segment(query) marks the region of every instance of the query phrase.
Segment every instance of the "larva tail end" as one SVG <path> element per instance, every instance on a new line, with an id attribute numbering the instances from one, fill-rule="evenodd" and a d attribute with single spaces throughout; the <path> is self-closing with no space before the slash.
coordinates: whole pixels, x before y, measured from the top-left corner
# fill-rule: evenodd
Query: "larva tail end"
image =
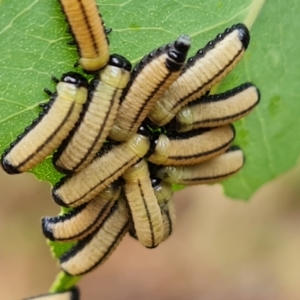
<path id="1" fill-rule="evenodd" d="M 56 204 L 58 204 L 60 206 L 65 207 L 69 207 L 61 198 L 58 194 L 57 191 L 62 184 L 64 182 L 60 181 L 56 184 L 55 185 L 52 190 L 52 197 Z"/>
<path id="2" fill-rule="evenodd" d="M 226 152 L 241 151 L 241 148 L 240 147 L 236 145 L 232 145 L 229 149 L 226 150 Z"/>
<path id="3" fill-rule="evenodd" d="M 236 145 L 232 145 L 229 149 L 226 150 L 226 153 L 231 152 L 237 151 L 241 152 L 241 154 L 243 157 L 243 163 L 241 167 L 245 165 L 246 159 L 246 157 L 244 153 L 240 147 Z"/>
<path id="4" fill-rule="evenodd" d="M 261 98 L 261 94 L 259 89 L 255 86 L 257 94 L 257 104 L 259 104 Z"/>
<path id="5" fill-rule="evenodd" d="M 240 23 L 235 25 L 234 24 L 233 28 L 238 30 L 239 32 L 239 38 L 241 41 L 246 51 L 250 42 L 250 33 L 248 29 L 244 24 Z"/>
<path id="6" fill-rule="evenodd" d="M 69 170 L 62 167 L 58 165 L 59 154 L 55 154 L 58 152 L 54 153 L 53 157 L 52 158 L 52 163 L 55 168 L 58 172 L 63 174 L 70 175 L 73 173 L 73 170 Z"/>
<path id="7" fill-rule="evenodd" d="M 158 243 L 157 245 L 145 246 L 147 249 L 153 249 L 157 247 L 158 246 L 160 245 Z"/>
<path id="8" fill-rule="evenodd" d="M 135 229 L 133 226 L 129 229 L 128 233 L 129 235 L 130 236 L 136 240 L 138 240 Z"/>
<path id="9" fill-rule="evenodd" d="M 1 165 L 4 171 L 9 174 L 11 175 L 16 174 L 20 174 L 21 172 L 14 166 L 4 157 L 2 157 L 1 161 Z"/>
<path id="10" fill-rule="evenodd" d="M 42 229 L 44 236 L 48 239 L 52 241 L 56 240 L 55 239 L 53 235 L 53 230 L 52 232 L 51 226 L 47 226 L 49 225 L 49 222 L 50 218 L 48 217 L 43 217 L 41 221 L 42 225 Z"/>
<path id="11" fill-rule="evenodd" d="M 233 124 L 231 124 L 233 123 L 229 124 L 233 133 L 233 140 L 235 138 L 236 134 L 236 130 Z"/>

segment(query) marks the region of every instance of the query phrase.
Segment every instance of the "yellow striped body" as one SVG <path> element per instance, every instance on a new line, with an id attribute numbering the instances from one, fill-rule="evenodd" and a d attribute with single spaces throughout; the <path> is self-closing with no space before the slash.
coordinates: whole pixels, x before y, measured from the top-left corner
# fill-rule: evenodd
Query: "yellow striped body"
<path id="1" fill-rule="evenodd" d="M 75 276 L 81 275 L 94 269 L 98 265 L 103 264 L 116 248 L 124 236 L 128 231 L 131 225 L 127 207 L 124 199 L 120 198 L 117 203 L 117 208 L 110 214 L 109 214 L 100 227 L 94 234 L 81 241 L 67 252 L 60 258 L 60 265 L 63 271 L 70 275 Z"/>
<path id="2" fill-rule="evenodd" d="M 123 90 L 126 86 L 129 80 L 130 72 L 122 68 L 112 65 L 108 65 L 100 71 L 99 80 L 95 80 L 93 89 L 90 92 L 88 105 L 86 107 L 80 121 L 70 136 L 58 151 L 54 157 L 54 163 L 58 170 L 65 173 L 72 172 L 77 172 L 87 166 L 92 160 L 100 149 L 106 139 L 115 119 L 119 105 L 119 100 Z"/>
<path id="3" fill-rule="evenodd" d="M 226 151 L 230 146 L 235 136 L 235 132 L 233 126 L 229 125 L 225 125 L 225 126 L 203 131 L 197 131 L 187 134 L 179 134 L 173 138 L 169 138 L 164 134 L 160 134 L 152 155 L 148 158 L 150 162 L 160 165 L 187 165 L 196 164 L 212 158 Z"/>
<path id="4" fill-rule="evenodd" d="M 189 59 L 181 75 L 170 87 L 155 104 L 148 117 L 152 122 L 158 126 L 162 126 L 170 122 L 179 110 L 188 103 L 198 98 L 203 95 L 212 88 L 215 84 L 219 82 L 235 67 L 242 57 L 249 43 L 249 33 L 246 27 L 242 23 L 234 26 L 229 30 L 225 30 L 224 34 L 218 35 L 216 39 L 208 44 L 204 49 L 199 50 L 195 56 Z"/>
<path id="5" fill-rule="evenodd" d="M 259 91 L 253 84 L 247 83 L 236 88 L 221 94 L 208 96 L 205 96 L 197 100 L 182 108 L 176 115 L 174 121 L 174 129 L 178 132 L 185 132 L 199 128 L 214 127 L 220 126 L 234 122 L 248 115 L 256 106 L 259 103 L 260 97 Z"/>
<path id="6" fill-rule="evenodd" d="M 121 102 L 115 122 L 110 132 L 109 137 L 116 141 L 126 141 L 135 133 L 155 103 L 161 96 L 166 89 L 175 81 L 180 74 L 186 55 L 190 45 L 190 39 L 186 36 L 180 36 L 178 40 L 168 45 L 158 49 L 145 56 L 132 72 L 130 81 L 122 97 Z M 170 56 L 171 48 L 173 52 L 178 53 L 176 59 L 172 56 Z"/>
<path id="7" fill-rule="evenodd" d="M 121 186 L 112 184 L 101 193 L 89 202 L 61 216 L 51 217 L 44 217 L 42 220 L 42 226 L 44 235 L 49 239 L 53 241 L 73 241 L 80 240 L 90 234 L 102 223 L 109 213 L 115 202 L 119 197 L 121 189 Z"/>
<path id="8" fill-rule="evenodd" d="M 126 171 L 122 176 L 125 181 L 124 188 L 125 195 L 129 206 L 137 238 L 142 245 L 149 248 L 154 248 L 161 242 L 163 235 L 163 221 L 159 205 L 158 206 L 157 200 L 152 187 L 148 167 L 146 160 L 143 159 L 137 163 Z"/>
<path id="9" fill-rule="evenodd" d="M 226 152 L 215 158 L 202 163 L 197 164 L 188 166 L 166 166 L 162 167 L 157 171 L 156 176 L 168 182 L 173 184 L 190 185 L 195 185 L 200 184 L 213 183 L 218 182 L 228 177 L 233 175 L 241 169 L 244 163 L 244 156 L 242 151 L 238 147 L 234 146 L 227 150 Z"/>
<path id="10" fill-rule="evenodd" d="M 91 200 L 102 191 L 110 184 L 120 176 L 131 166 L 147 153 L 149 146 L 149 138 L 139 134 L 135 134 L 131 139 L 126 142 L 113 147 L 112 149 L 100 157 L 95 158 L 93 162 L 79 172 L 69 177 L 63 179 L 53 187 L 52 194 L 54 199 L 59 205 L 72 207 L 76 207 Z"/>
<path id="11" fill-rule="evenodd" d="M 79 63 L 85 71 L 90 72 L 97 71 L 106 65 L 109 59 L 109 52 L 108 43 L 104 27 L 95 2 L 94 0 L 59 0 L 62 6 L 63 11 L 65 14 L 73 36 L 76 42 L 80 56 Z"/>
<path id="12" fill-rule="evenodd" d="M 57 85 L 57 94 L 54 94 L 52 104 L 48 110 L 41 114 L 40 118 L 38 120 L 30 130 L 25 131 L 24 135 L 18 140 L 14 146 L 4 153 L 2 160 L 2 165 L 5 171 L 9 173 L 18 173 L 28 171 L 40 163 L 58 147 L 67 136 L 79 118 L 83 105 L 87 98 L 87 88 L 83 86 L 78 87 L 74 84 L 63 82 L 59 82 Z"/>

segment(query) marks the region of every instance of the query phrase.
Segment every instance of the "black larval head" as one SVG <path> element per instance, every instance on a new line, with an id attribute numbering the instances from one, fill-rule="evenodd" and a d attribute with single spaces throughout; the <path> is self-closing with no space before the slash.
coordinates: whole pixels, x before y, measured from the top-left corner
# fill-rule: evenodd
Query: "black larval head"
<path id="1" fill-rule="evenodd" d="M 67 72 L 62 75 L 61 81 L 68 83 L 74 84 L 75 85 L 79 87 L 88 87 L 88 82 L 86 78 L 82 75 L 78 73 L 74 72 Z"/>
<path id="2" fill-rule="evenodd" d="M 110 58 L 108 64 L 114 66 L 125 69 L 126 70 L 130 72 L 132 68 L 132 66 L 129 60 L 128 60 L 124 57 L 118 54 L 113 54 L 109 56 L 111 57 Z"/>
<path id="3" fill-rule="evenodd" d="M 151 132 L 150 131 L 145 125 L 141 125 L 137 131 L 137 133 L 147 137 L 150 137 L 151 136 Z"/>
<path id="4" fill-rule="evenodd" d="M 181 35 L 173 44 L 172 46 L 168 48 L 168 56 L 173 60 L 168 60 L 167 62 L 168 68 L 174 71 L 175 71 L 179 70 L 182 66 L 186 59 L 187 54 L 191 44 L 191 40 L 189 36 L 185 35 Z"/>
<path id="5" fill-rule="evenodd" d="M 161 183 L 162 180 L 158 178 L 154 177 L 150 178 L 151 180 L 151 184 L 154 189 L 158 187 Z"/>

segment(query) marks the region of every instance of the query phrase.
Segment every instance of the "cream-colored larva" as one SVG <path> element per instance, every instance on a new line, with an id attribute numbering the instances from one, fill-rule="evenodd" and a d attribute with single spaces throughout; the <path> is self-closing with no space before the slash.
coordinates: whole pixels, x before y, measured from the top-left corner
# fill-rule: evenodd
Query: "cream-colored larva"
<path id="1" fill-rule="evenodd" d="M 77 172 L 82 169 L 90 163 L 100 149 L 106 138 L 112 126 L 116 116 L 119 105 L 119 100 L 123 90 L 126 86 L 128 82 L 130 74 L 131 66 L 130 62 L 124 57 L 115 54 L 111 56 L 107 66 L 100 71 L 98 78 L 95 78 L 90 84 L 88 100 L 81 115 L 80 120 L 67 139 L 54 155 L 53 162 L 58 170 L 65 173 Z"/>
<path id="2" fill-rule="evenodd" d="M 77 207 L 89 201 L 106 188 L 111 183 L 124 173 L 126 169 L 127 169 L 135 163 L 147 153 L 150 143 L 148 136 L 148 132 L 140 131 L 141 132 L 136 134 L 128 141 L 112 147 L 105 153 L 99 157 L 97 157 L 85 168 L 71 176 L 68 176 L 59 181 L 53 188 L 52 195 L 55 201 L 62 206 Z"/>
<path id="3" fill-rule="evenodd" d="M 73 288 L 67 291 L 60 292 L 54 293 L 50 293 L 42 295 L 32 297 L 23 299 L 24 300 L 79 300 L 80 298 L 80 294 L 78 288 L 74 287 Z"/>
<path id="4" fill-rule="evenodd" d="M 127 202 L 130 209 L 136 236 L 141 244 L 148 248 L 154 248 L 161 242 L 163 235 L 163 221 L 161 212 L 152 186 L 147 161 L 143 159 L 128 169 L 126 171 L 122 176 L 125 182 L 123 186 L 124 191 Z"/>
<path id="5" fill-rule="evenodd" d="M 63 75 L 56 88 L 56 92 L 51 96 L 50 101 L 45 107 L 43 112 L 40 115 L 30 126 L 26 128 L 25 132 L 18 137 L 16 141 L 12 143 L 10 148 L 6 150 L 2 156 L 1 162 L 4 170 L 10 174 L 14 174 L 24 172 L 31 169 L 41 162 L 56 149 L 67 136 L 78 120 L 84 104 L 87 98 L 87 88 L 88 84 L 86 79 L 81 74 L 70 72 Z"/>
<path id="6" fill-rule="evenodd" d="M 228 177 L 233 175 L 241 169 L 244 164 L 244 155 L 241 149 L 237 146 L 233 146 L 224 153 L 219 156 L 215 158 L 202 163 L 188 166 L 166 166 L 160 167 L 156 173 L 156 177 L 163 179 L 163 180 L 173 184 L 190 185 L 195 185 L 208 183 L 212 183 L 220 181 Z"/>
<path id="7" fill-rule="evenodd" d="M 92 0 L 59 0 L 68 23 L 70 27 L 70 31 L 74 38 L 80 55 L 79 63 L 85 71 L 90 72 L 97 71 L 106 65 L 109 59 L 109 51 L 108 42 L 105 29 L 97 8 L 96 1 Z"/>
<path id="8" fill-rule="evenodd" d="M 131 225 L 129 214 L 125 201 L 122 197 L 117 201 L 117 205 L 104 221 L 98 230 L 91 235 L 80 241 L 60 258 L 60 265 L 63 271 L 72 276 L 76 276 L 84 274 L 92 270 L 97 266 L 105 262 L 107 258 L 111 255 L 127 232 Z"/>
<path id="9" fill-rule="evenodd" d="M 226 151 L 230 146 L 235 136 L 235 131 L 233 125 L 226 125 L 221 127 L 210 129 L 200 129 L 186 133 L 177 133 L 173 135 L 160 134 L 153 147 L 152 153 L 148 159 L 151 162 L 160 165 L 190 165 L 199 163 L 210 159 Z"/>
<path id="10" fill-rule="evenodd" d="M 124 92 L 121 98 L 121 102 L 115 122 L 110 132 L 109 137 L 116 141 L 126 141 L 135 133 L 155 103 L 163 93 L 174 81 L 178 77 L 183 66 L 190 46 L 190 38 L 182 34 L 176 41 L 157 49 L 146 55 L 134 69 L 127 87 Z"/>
<path id="11" fill-rule="evenodd" d="M 188 103 L 198 98 L 203 95 L 212 88 L 215 84 L 219 82 L 233 69 L 240 60 L 248 46 L 250 39 L 249 31 L 244 24 L 237 24 L 228 29 L 223 33 L 218 35 L 214 40 L 209 42 L 204 48 L 199 50 L 196 55 L 190 58 L 183 69 L 181 74 L 178 78 L 155 104 L 148 117 L 156 126 L 162 126 L 170 122 L 179 110 Z"/>
<path id="12" fill-rule="evenodd" d="M 90 234 L 102 223 L 109 213 L 115 202 L 120 197 L 121 187 L 118 182 L 114 182 L 92 200 L 73 210 L 63 215 L 54 217 L 46 217 L 42 218 L 42 227 L 44 235 L 49 239 L 53 241 L 64 241 L 62 242 L 80 240 Z"/>
<path id="13" fill-rule="evenodd" d="M 179 132 L 185 132 L 199 128 L 216 127 L 231 123 L 244 117 L 250 113 L 258 104 L 260 100 L 260 94 L 258 89 L 251 83 L 246 83 L 224 93 L 214 95 L 204 96 L 195 101 L 192 102 L 182 108 L 175 116 L 170 125 L 170 129 Z"/>
<path id="14" fill-rule="evenodd" d="M 172 186 L 171 184 L 159 179 L 153 178 L 152 180 L 152 184 L 157 201 L 160 207 L 161 212 L 163 219 L 163 236 L 161 242 L 165 241 L 168 237 L 172 234 L 176 218 L 175 211 L 174 202 L 172 198 L 173 192 Z"/>

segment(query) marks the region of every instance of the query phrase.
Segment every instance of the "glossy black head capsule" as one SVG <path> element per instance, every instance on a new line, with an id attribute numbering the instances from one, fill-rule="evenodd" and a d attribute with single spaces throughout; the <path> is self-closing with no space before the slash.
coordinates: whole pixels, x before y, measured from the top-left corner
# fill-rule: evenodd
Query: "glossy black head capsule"
<path id="1" fill-rule="evenodd" d="M 114 66 L 124 69 L 130 72 L 132 68 L 132 66 L 129 60 L 128 61 L 125 57 L 118 54 L 112 54 L 110 56 L 108 64 Z"/>
<path id="2" fill-rule="evenodd" d="M 168 50 L 168 54 L 171 59 L 168 59 L 166 62 L 167 68 L 173 71 L 177 71 L 181 69 L 184 62 L 186 58 L 186 55 L 189 49 L 191 44 L 191 40 L 189 36 L 185 35 L 181 35 Z"/>
<path id="3" fill-rule="evenodd" d="M 88 88 L 88 82 L 86 78 L 82 75 L 78 73 L 74 72 L 67 72 L 62 75 L 61 80 L 62 82 L 69 83 L 76 85 L 78 87 L 83 87 Z"/>

